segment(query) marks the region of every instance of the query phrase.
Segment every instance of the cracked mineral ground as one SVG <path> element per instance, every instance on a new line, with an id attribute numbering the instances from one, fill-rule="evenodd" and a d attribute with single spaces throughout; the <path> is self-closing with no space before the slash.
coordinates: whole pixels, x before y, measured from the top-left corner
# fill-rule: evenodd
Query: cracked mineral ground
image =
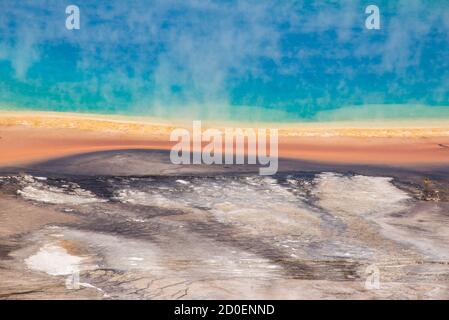
<path id="1" fill-rule="evenodd" d="M 136 150 L 124 150 L 74 156 L 19 168 L 3 168 L 0 173 L 0 299 L 179 299 L 369 299 L 390 298 L 449 299 L 449 233 L 448 172 L 440 168 L 412 169 L 321 165 L 291 161 L 282 162 L 280 173 L 274 176 L 259 176 L 256 168 L 246 167 L 237 169 L 205 166 L 177 167 L 167 162 L 165 153 Z"/>

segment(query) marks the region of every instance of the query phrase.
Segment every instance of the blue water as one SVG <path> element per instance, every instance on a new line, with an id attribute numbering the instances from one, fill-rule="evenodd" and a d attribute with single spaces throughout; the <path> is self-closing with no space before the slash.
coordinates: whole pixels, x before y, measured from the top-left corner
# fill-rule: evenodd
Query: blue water
<path id="1" fill-rule="evenodd" d="M 95 1 L 79 0 L 73 1 L 81 10 L 81 30 L 65 29 L 66 3 L 59 1 L 31 0 L 27 1 L 0 0 L 0 109 L 25 109 L 202 118 L 276 121 L 390 118 L 449 118 L 449 1 L 375 1 L 380 8 L 381 30 L 365 29 L 365 1 L 298 1 L 203 1 L 195 0 L 173 1 Z"/>

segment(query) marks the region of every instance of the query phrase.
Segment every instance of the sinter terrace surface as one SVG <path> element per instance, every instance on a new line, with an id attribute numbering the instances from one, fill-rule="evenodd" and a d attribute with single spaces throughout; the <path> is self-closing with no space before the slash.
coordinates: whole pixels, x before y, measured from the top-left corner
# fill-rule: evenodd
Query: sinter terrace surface
<path id="1" fill-rule="evenodd" d="M 381 169 L 353 173 L 338 167 L 334 170 L 299 170 L 284 170 L 276 176 L 262 177 L 248 170 L 239 172 L 210 172 L 211 168 L 199 167 L 188 173 L 163 167 L 159 175 L 95 175 L 91 157 L 101 157 L 102 153 L 86 156 L 86 172 L 82 175 L 73 174 L 84 157 L 70 158 L 26 168 L 4 171 L 0 178 L 0 216 L 2 220 L 0 244 L 0 298 L 56 298 L 153 299 L 184 298 L 188 299 L 239 298 L 449 298 L 449 206 L 444 197 L 444 179 L 424 187 L 402 176 L 392 177 L 381 173 Z M 108 153 L 109 162 L 126 160 L 132 170 L 132 157 L 137 151 L 122 152 L 112 155 Z M 379 272 L 379 288 L 371 282 L 372 272 Z M 422 174 L 415 173 L 418 182 Z"/>

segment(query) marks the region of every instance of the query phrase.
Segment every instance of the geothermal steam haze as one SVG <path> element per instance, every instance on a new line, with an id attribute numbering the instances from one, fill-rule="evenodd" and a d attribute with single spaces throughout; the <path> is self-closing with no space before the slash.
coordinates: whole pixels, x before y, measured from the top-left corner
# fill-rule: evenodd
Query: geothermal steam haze
<path id="1" fill-rule="evenodd" d="M 65 8 L 70 2 L 37 0 L 22 1 L 2 0 L 0 4 L 0 108 L 30 108 L 46 110 L 97 112 L 205 118 L 228 118 L 252 120 L 332 119 L 351 112 L 335 112 L 356 106 L 358 118 L 387 117 L 393 107 L 395 117 L 449 117 L 449 5 L 447 1 L 377 1 L 381 14 L 381 30 L 365 30 L 365 1 L 280 1 L 197 1 L 193 0 L 135 1 L 71 1 L 81 9 L 81 29 L 69 31 L 65 27 Z"/>

